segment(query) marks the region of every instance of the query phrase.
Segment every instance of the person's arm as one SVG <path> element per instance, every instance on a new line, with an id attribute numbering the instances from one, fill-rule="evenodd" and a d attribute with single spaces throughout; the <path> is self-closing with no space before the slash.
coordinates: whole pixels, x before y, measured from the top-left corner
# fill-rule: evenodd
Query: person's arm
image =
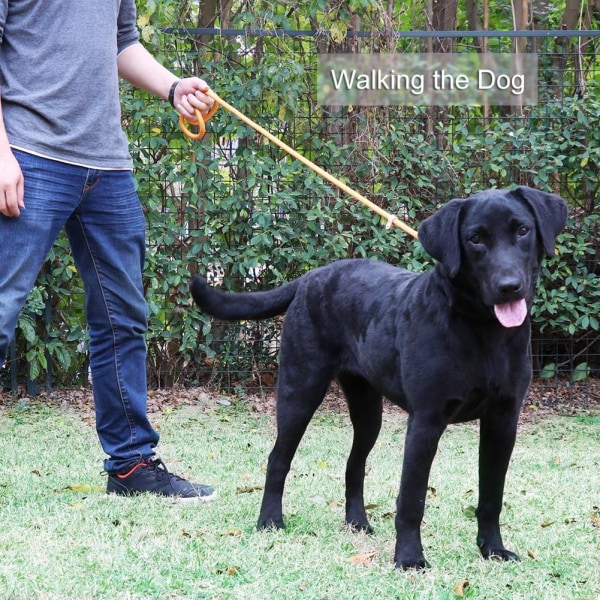
<path id="1" fill-rule="evenodd" d="M 9 144 L 3 118 L 1 100 L 1 88 L 0 91 L 0 214 L 9 217 L 18 217 L 20 214 L 20 209 L 24 208 L 24 185 L 22 172 L 19 164 L 14 156 Z"/>
<path id="2" fill-rule="evenodd" d="M 173 84 L 178 81 L 174 95 L 174 104 L 176 108 L 184 117 L 192 122 L 196 120 L 194 109 L 199 109 L 203 115 L 207 114 L 215 101 L 204 93 L 210 89 L 206 82 L 196 77 L 185 78 L 180 80 L 166 68 L 161 65 L 139 42 L 129 46 L 118 55 L 117 62 L 120 76 L 135 86 L 151 93 L 166 100 Z"/>

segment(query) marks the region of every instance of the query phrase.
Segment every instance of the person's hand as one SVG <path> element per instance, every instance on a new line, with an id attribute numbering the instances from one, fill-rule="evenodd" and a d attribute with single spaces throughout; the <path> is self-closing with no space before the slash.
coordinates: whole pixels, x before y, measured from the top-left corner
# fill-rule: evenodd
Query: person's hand
<path id="1" fill-rule="evenodd" d="M 18 162 L 9 148 L 0 153 L 0 163 L 2 167 L 0 170 L 0 214 L 9 217 L 16 217 L 20 216 L 20 209 L 25 208 L 24 199 L 24 181 L 22 172 Z"/>
<path id="2" fill-rule="evenodd" d="M 210 89 L 207 83 L 202 79 L 195 77 L 188 77 L 180 80 L 175 89 L 174 98 L 174 106 L 187 120 L 193 123 L 197 120 L 196 118 L 195 109 L 199 109 L 203 117 L 207 115 L 215 101 L 205 93 Z"/>

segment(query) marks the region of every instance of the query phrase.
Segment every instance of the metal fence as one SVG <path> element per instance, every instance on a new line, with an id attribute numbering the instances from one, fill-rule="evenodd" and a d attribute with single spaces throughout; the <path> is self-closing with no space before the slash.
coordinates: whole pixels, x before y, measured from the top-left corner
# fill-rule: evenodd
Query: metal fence
<path id="1" fill-rule="evenodd" d="M 484 43 L 490 52 L 537 52 L 539 63 L 539 94 L 542 105 L 548 98 L 569 98 L 587 94 L 586 82 L 594 82 L 596 94 L 600 88 L 598 53 L 600 49 L 600 31 L 506 32 L 404 32 L 389 37 L 364 33 L 351 33 L 341 42 L 335 42 L 324 32 L 216 30 L 172 30 L 161 33 L 165 53 L 173 65 L 189 64 L 190 56 L 197 57 L 200 45 L 204 54 L 217 61 L 224 42 L 235 41 L 239 52 L 265 51 L 291 55 L 307 71 L 305 104 L 297 106 L 285 132 L 287 144 L 302 150 L 308 136 L 316 138 L 334 134 L 344 143 L 354 141 L 360 144 L 368 142 L 355 129 L 345 130 L 348 114 L 342 110 L 327 113 L 327 128 L 322 128 L 323 114 L 315 119 L 315 91 L 311 87 L 318 54 L 329 50 L 388 52 L 429 52 L 439 47 L 441 40 L 447 40 L 453 52 L 478 52 Z M 272 392 L 276 379 L 276 365 L 280 320 L 259 323 L 215 324 L 211 354 L 199 355 L 193 380 L 217 385 L 226 391 Z M 600 398 L 600 334 L 591 328 L 589 334 L 571 338 L 545 337 L 535 330 L 533 340 L 534 376 L 549 388 Z M 452 107 L 433 107 L 416 118 L 414 107 L 396 107 L 385 118 L 412 120 L 415 134 L 431 134 L 431 124 L 438 119 L 485 122 L 494 119 L 513 123 L 517 121 L 527 127 L 528 112 L 515 113 L 501 109 L 483 110 L 479 107 L 457 113 Z M 15 391 L 24 383 L 31 394 L 42 386 L 49 390 L 53 384 L 52 361 L 43 381 L 30 381 L 25 355 L 26 343 L 16 339 L 0 383 Z M 432 206 L 459 195 L 463 187 L 450 178 L 434 182 L 428 189 Z M 87 385 L 87 362 L 84 357 L 68 385 Z M 596 254 L 588 256 L 589 272 L 600 271 L 600 244 L 595 241 Z M 516 183 L 530 184 L 529 176 L 516 170 L 506 176 Z M 44 315 L 47 328 L 51 329 L 56 319 L 49 300 Z M 170 381 L 153 372 L 148 376 L 152 385 L 161 385 Z M 488 187 L 488 181 L 473 181 L 474 189 Z M 357 168 L 346 161 L 341 167 L 347 173 Z M 151 228 L 147 243 L 151 248 L 155 242 Z M 418 189 L 418 182 L 408 181 L 409 190 Z M 378 182 L 373 181 L 372 193 L 377 194 Z M 153 183 L 166 188 L 165 182 L 158 179 Z M 259 99 L 255 110 L 262 111 Z"/>

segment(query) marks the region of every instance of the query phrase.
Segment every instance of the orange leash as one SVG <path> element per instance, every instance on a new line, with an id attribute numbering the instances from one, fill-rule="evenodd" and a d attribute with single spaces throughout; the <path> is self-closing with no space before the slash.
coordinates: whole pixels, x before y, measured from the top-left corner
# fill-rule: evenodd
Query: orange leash
<path id="1" fill-rule="evenodd" d="M 197 122 L 192 124 L 199 128 L 195 134 L 186 125 L 186 119 L 180 114 L 179 122 L 184 134 L 192 140 L 198 140 L 202 138 L 206 131 L 205 123 L 213 116 L 219 106 L 222 106 L 252 128 L 297 160 L 340 189 L 360 202 L 378 214 L 386 220 L 386 228 L 389 229 L 394 225 L 418 240 L 418 232 L 406 224 L 396 216 L 386 211 L 308 159 L 286 144 L 219 97 L 214 91 L 210 90 L 206 93 L 216 102 L 205 118 L 197 108 L 195 111 Z"/>
<path id="2" fill-rule="evenodd" d="M 199 140 L 203 138 L 206 132 L 206 128 L 205 123 L 208 122 L 218 109 L 220 103 L 216 101 L 215 102 L 212 107 L 206 116 L 207 117 L 203 117 L 199 109 L 195 109 L 196 118 L 196 122 L 191 123 L 199 129 L 196 133 L 187 127 L 186 123 L 187 121 L 184 116 L 180 114 L 179 119 L 179 124 L 185 136 L 192 140 Z M 211 95 L 210 91 L 207 95 Z"/>

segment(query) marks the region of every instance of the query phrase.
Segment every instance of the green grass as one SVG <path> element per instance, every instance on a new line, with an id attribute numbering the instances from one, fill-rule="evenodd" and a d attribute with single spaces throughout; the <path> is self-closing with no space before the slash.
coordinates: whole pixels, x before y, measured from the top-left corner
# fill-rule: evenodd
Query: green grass
<path id="1" fill-rule="evenodd" d="M 7 599 L 170 599 L 179 598 L 287 600 L 440 599 L 457 597 L 454 590 L 463 579 L 469 579 L 464 598 L 499 600 L 600 599 L 600 420 L 594 416 L 548 418 L 522 426 L 508 477 L 502 521 L 505 543 L 523 557 L 520 563 L 489 562 L 480 558 L 474 541 L 476 527 L 471 508 L 477 504 L 477 428 L 474 424 L 452 427 L 444 435 L 432 472 L 423 535 L 426 556 L 434 567 L 423 573 L 403 573 L 392 568 L 395 535 L 393 519 L 406 421 L 401 412 L 389 415 L 370 459 L 365 488 L 374 535 L 350 533 L 343 525 L 343 471 L 351 439 L 347 417 L 320 411 L 303 441 L 289 478 L 284 501 L 287 531 L 255 531 L 266 460 L 275 437 L 272 419 L 245 410 L 237 401 L 230 406 L 204 410 L 190 406 L 157 416 L 162 438 L 160 453 L 171 470 L 217 486 L 220 496 L 214 503 L 192 506 L 156 498 L 106 499 L 100 449 L 93 427 L 76 412 L 34 404 L 18 404 L 0 413 L 0 595 Z"/>

